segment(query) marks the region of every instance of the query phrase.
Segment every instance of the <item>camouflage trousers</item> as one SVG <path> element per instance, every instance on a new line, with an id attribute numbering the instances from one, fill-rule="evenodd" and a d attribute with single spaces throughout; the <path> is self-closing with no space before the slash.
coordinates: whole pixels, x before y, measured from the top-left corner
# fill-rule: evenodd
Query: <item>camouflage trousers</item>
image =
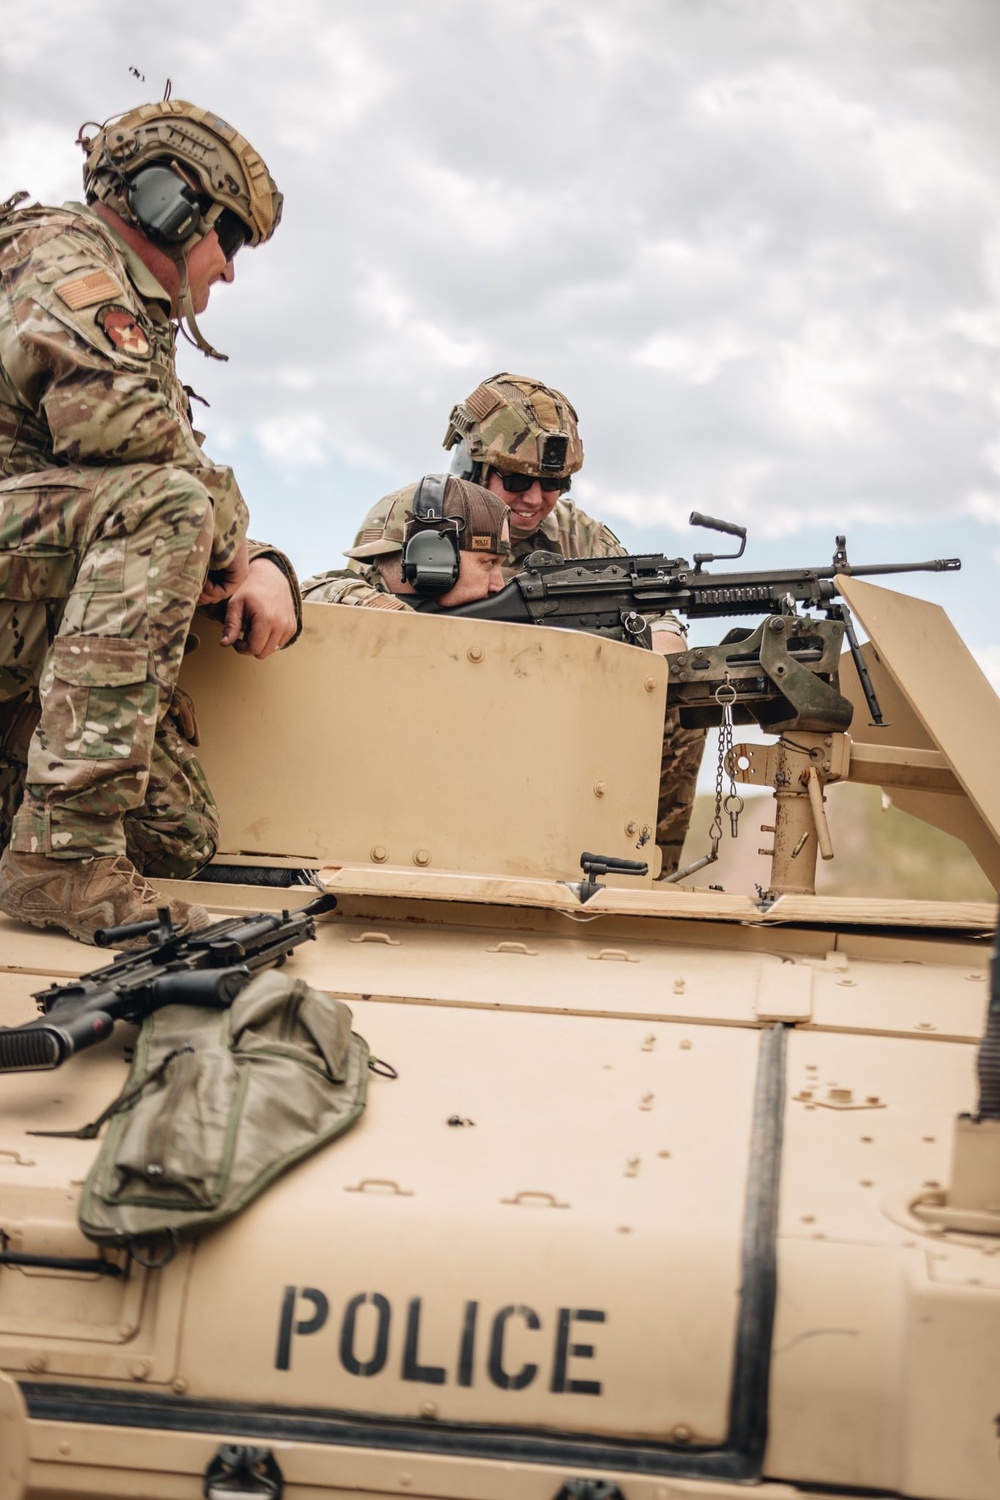
<path id="1" fill-rule="evenodd" d="M 678 868 L 693 809 L 697 778 L 705 745 L 706 733 L 704 729 L 685 729 L 679 724 L 679 710 L 667 708 L 665 719 L 657 814 L 656 841 L 662 857 L 661 876 L 673 874 Z"/>
<path id="2" fill-rule="evenodd" d="M 185 880 L 197 874 L 214 856 L 218 847 L 219 823 L 216 804 L 191 741 L 169 711 L 156 729 L 144 805 L 124 815 L 125 850 L 129 859 L 145 876 Z M 14 816 L 23 800 L 27 774 L 28 748 L 39 719 L 40 708 L 36 692 L 8 704 L 0 703 L 0 849 L 10 841 Z"/>
<path id="3" fill-rule="evenodd" d="M 210 856 L 215 837 L 214 806 L 197 762 L 176 726 L 167 719 L 192 615 L 208 568 L 213 532 L 212 502 L 194 475 L 176 468 L 131 465 L 112 468 L 53 469 L 0 482 L 0 728 L 4 758 L 0 781 L 0 801 L 12 818 L 11 847 L 61 858 L 120 854 L 133 847 L 153 873 L 188 873 Z M 17 802 L 23 766 L 23 801 Z M 162 857 L 169 868 L 151 868 Z"/>

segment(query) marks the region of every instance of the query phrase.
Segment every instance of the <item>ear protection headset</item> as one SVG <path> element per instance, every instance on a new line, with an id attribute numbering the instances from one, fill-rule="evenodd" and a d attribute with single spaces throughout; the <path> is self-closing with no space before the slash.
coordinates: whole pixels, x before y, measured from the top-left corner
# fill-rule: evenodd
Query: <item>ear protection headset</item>
<path id="1" fill-rule="evenodd" d="M 459 533 L 465 522 L 459 517 L 446 517 L 444 513 L 445 493 L 449 476 L 442 474 L 424 476 L 417 487 L 412 506 L 413 519 L 427 529 L 418 530 L 406 543 L 402 564 L 402 578 L 414 587 L 419 595 L 432 596 L 447 592 L 458 580 L 460 564 Z"/>
<path id="2" fill-rule="evenodd" d="M 152 237 L 169 246 L 181 244 L 192 234 L 202 216 L 202 209 L 195 191 L 175 173 L 165 166 L 153 164 L 139 171 L 127 183 L 127 202 L 141 228 Z"/>

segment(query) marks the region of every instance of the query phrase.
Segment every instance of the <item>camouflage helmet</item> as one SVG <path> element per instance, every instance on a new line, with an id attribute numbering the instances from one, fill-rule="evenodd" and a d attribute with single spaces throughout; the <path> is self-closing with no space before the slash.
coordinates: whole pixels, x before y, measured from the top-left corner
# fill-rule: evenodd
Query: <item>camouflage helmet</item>
<path id="1" fill-rule="evenodd" d="M 489 467 L 527 475 L 566 478 L 580 469 L 584 460 L 575 409 L 561 392 L 529 377 L 502 372 L 485 380 L 462 402 L 453 407 L 444 441 L 445 449 L 458 448 L 451 468 L 462 477 L 484 482 Z"/>
<path id="2" fill-rule="evenodd" d="M 159 163 L 176 165 L 199 194 L 209 197 L 218 210 L 230 210 L 243 223 L 249 244 L 256 245 L 268 241 L 280 221 L 283 199 L 260 156 L 249 143 L 221 118 L 182 100 L 167 99 L 137 107 L 87 133 L 91 126 L 82 126 L 77 140 L 86 153 L 83 180 L 88 202 L 98 199 L 107 202 L 126 219 L 135 221 L 127 202 L 126 184 L 142 167 Z M 204 226 L 196 225 L 193 234 Z"/>
<path id="3" fill-rule="evenodd" d="M 504 528 L 509 516 L 509 509 L 503 500 L 481 486 L 453 476 L 440 476 L 446 478 L 443 501 L 444 519 L 461 523 L 457 528 L 459 550 L 503 554 L 509 550 L 509 543 L 503 539 Z M 414 516 L 413 509 L 418 484 L 411 484 L 386 496 L 369 512 L 352 548 L 343 555 L 355 560 L 368 561 L 400 553 L 415 532 L 435 525 L 434 521 L 422 520 Z"/>

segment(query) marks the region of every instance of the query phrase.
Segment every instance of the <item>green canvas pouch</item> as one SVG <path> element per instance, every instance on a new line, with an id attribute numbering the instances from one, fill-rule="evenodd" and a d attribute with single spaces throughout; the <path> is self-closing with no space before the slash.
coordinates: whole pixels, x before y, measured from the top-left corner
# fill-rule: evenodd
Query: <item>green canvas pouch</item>
<path id="1" fill-rule="evenodd" d="M 256 975 L 227 1010 L 172 1004 L 151 1013 L 142 1024 L 128 1082 L 112 1109 L 108 1128 L 81 1195 L 79 1221 L 83 1232 L 100 1244 L 133 1245 L 198 1233 L 231 1217 L 298 1160 L 329 1143 L 356 1121 L 365 1105 L 369 1055 L 366 1042 L 352 1031 L 348 1005 L 276 970 Z"/>

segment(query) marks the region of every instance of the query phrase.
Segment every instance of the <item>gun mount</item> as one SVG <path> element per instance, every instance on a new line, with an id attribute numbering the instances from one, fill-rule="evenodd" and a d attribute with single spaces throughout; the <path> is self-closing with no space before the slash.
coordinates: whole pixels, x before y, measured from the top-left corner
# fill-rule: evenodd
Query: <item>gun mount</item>
<path id="1" fill-rule="evenodd" d="M 700 646 L 669 658 L 670 683 L 669 702 L 679 708 L 684 727 L 718 727 L 725 712 L 717 694 L 724 683 L 730 690 L 732 723 L 756 723 L 777 733 L 789 729 L 835 730 L 849 727 L 854 707 L 838 690 L 838 671 L 845 628 L 843 621 L 782 615 L 769 618 L 754 631 L 733 629 L 716 648 Z"/>
<path id="2" fill-rule="evenodd" d="M 817 621 L 805 616 L 773 616 L 753 632 L 732 631 L 718 647 L 699 647 L 669 659 L 669 700 L 679 707 L 684 724 L 755 723 L 778 739 L 775 744 L 743 743 L 727 745 L 720 766 L 735 784 L 771 787 L 774 797 L 774 821 L 760 825 L 772 842 L 758 852 L 772 859 L 766 898 L 815 895 L 817 859 L 831 860 L 836 852 L 826 809 L 826 787 L 847 782 L 881 786 L 898 806 L 965 840 L 994 885 L 1000 885 L 1000 851 L 993 833 L 1000 810 L 986 750 L 991 734 L 981 716 L 982 736 L 963 733 L 968 703 L 981 699 L 993 714 L 997 701 L 942 610 L 847 578 L 840 581 L 847 602 L 879 640 L 842 652 L 844 637 L 852 633 L 846 607 L 839 618 Z"/>

